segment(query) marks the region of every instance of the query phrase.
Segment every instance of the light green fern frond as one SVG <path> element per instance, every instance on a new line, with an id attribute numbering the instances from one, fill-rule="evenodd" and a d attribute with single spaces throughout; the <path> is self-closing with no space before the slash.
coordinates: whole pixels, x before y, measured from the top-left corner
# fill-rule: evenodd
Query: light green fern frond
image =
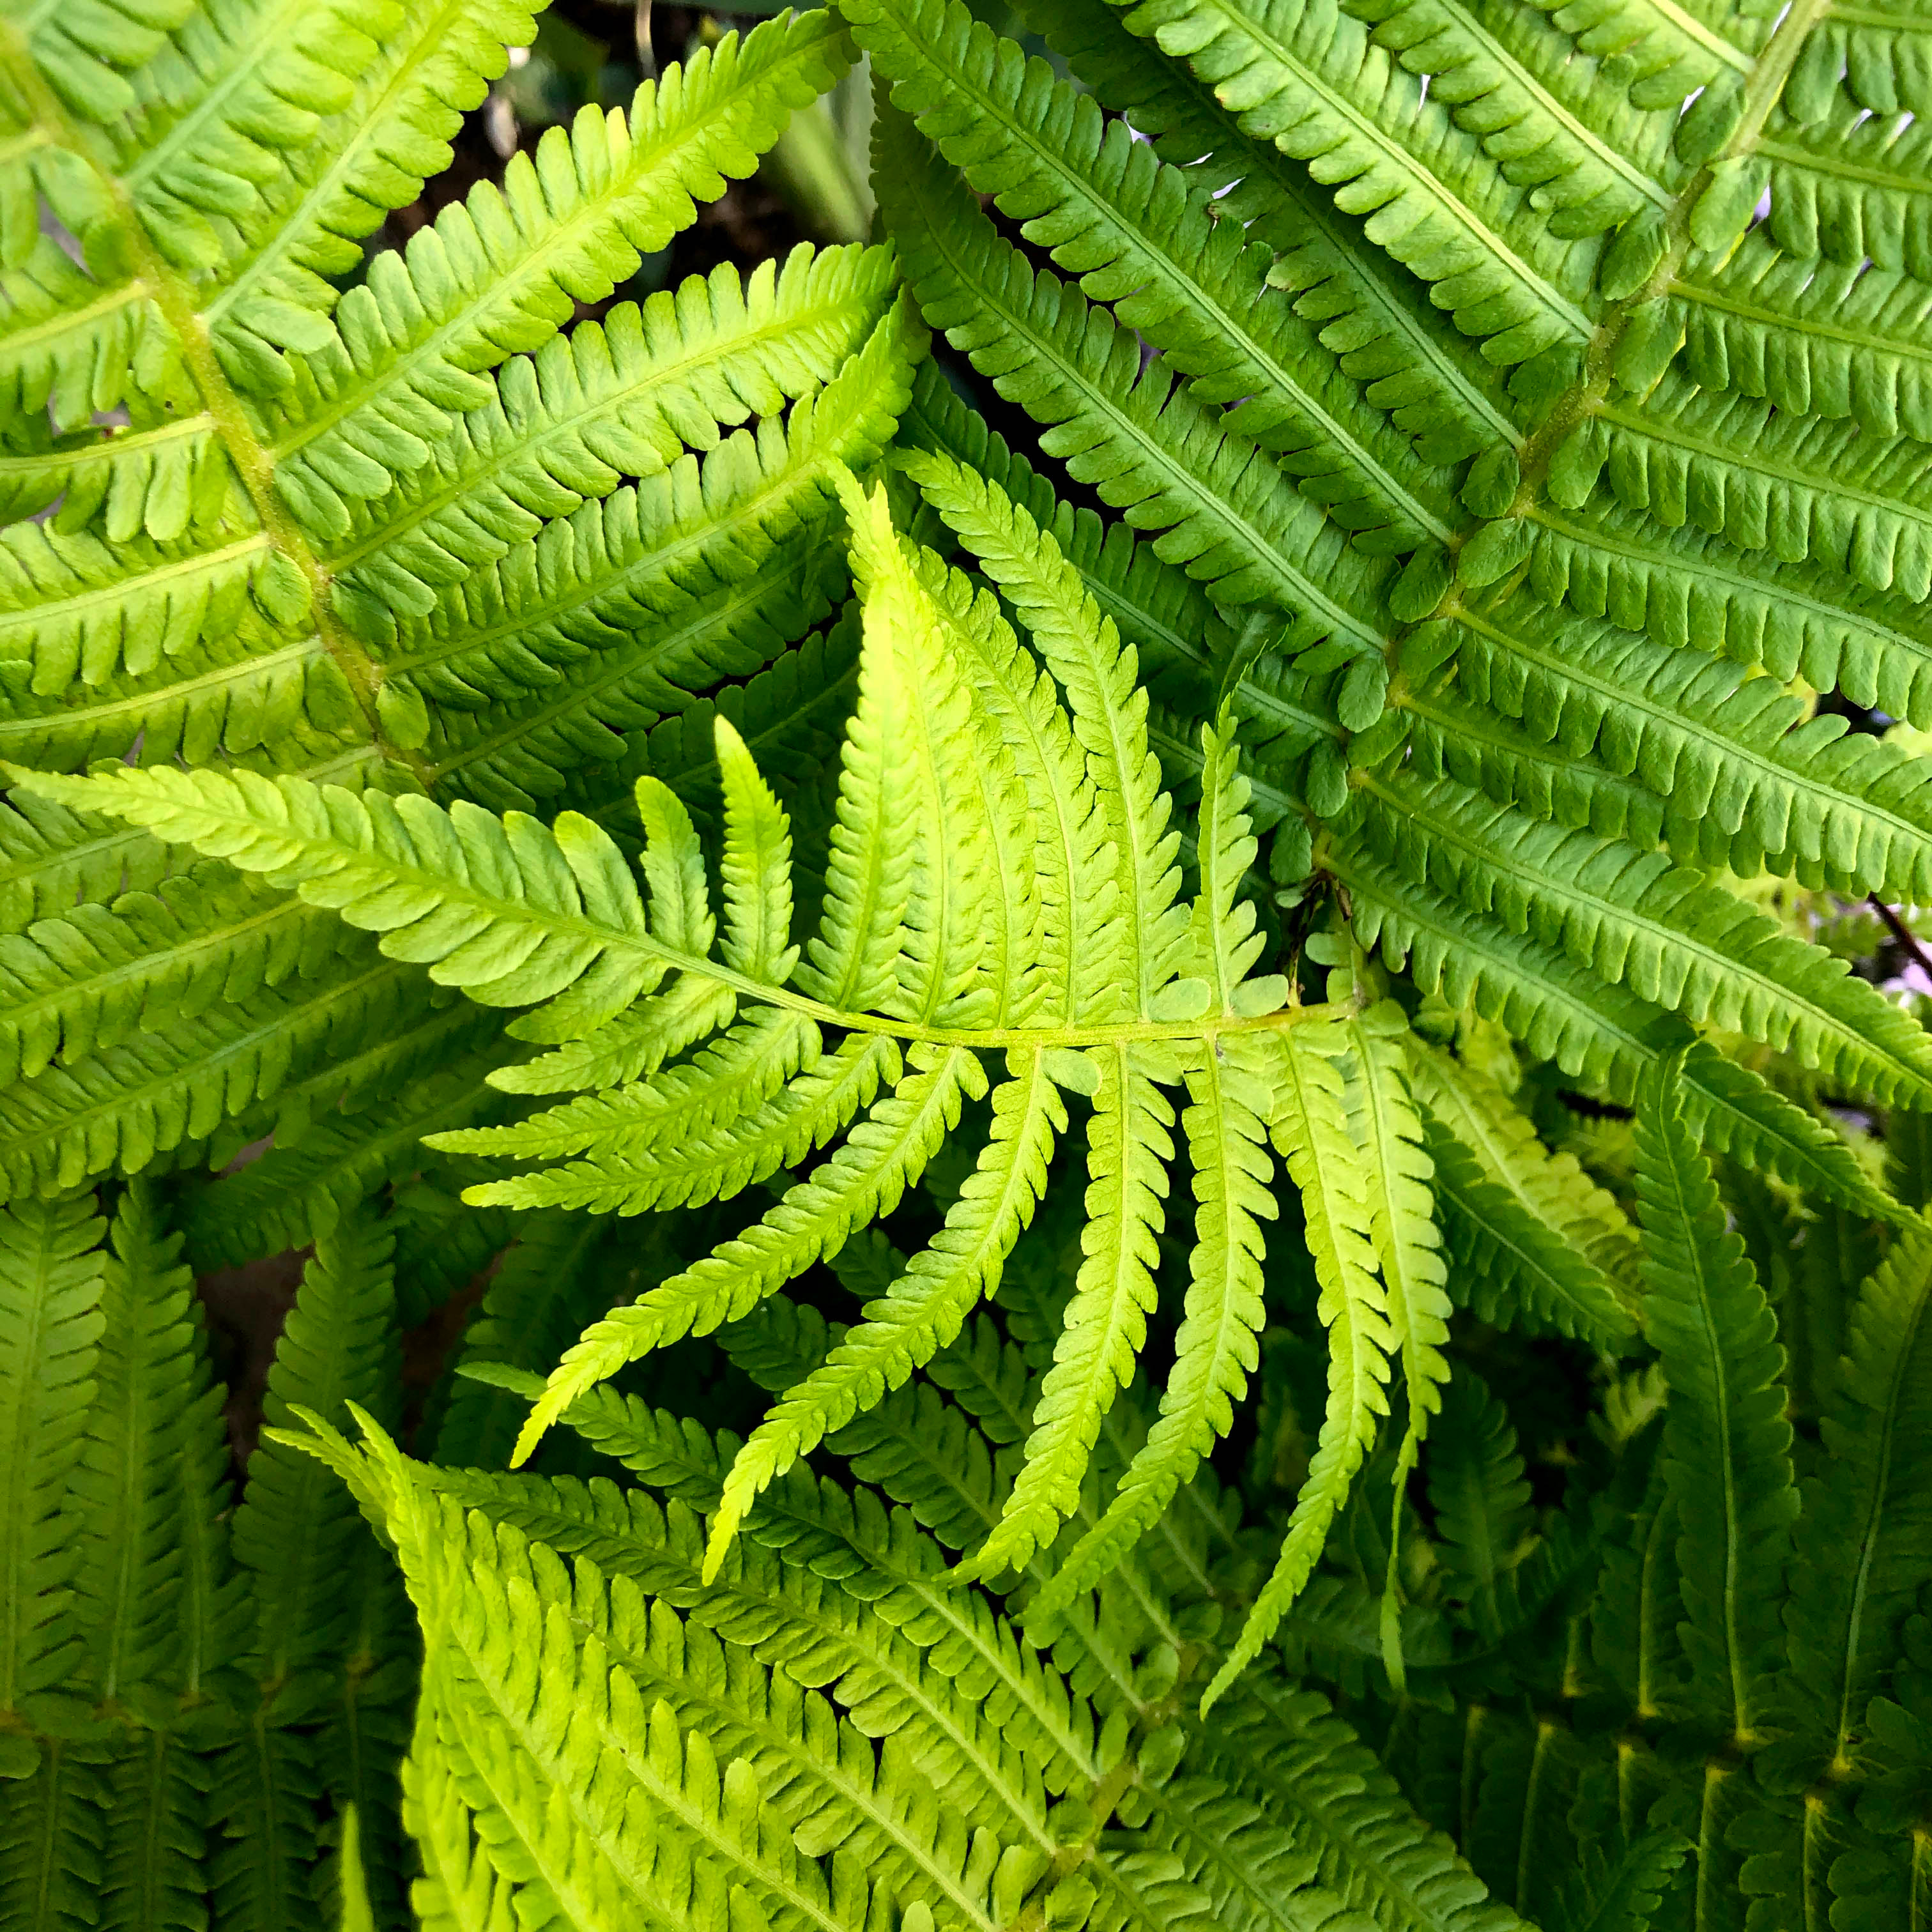
<path id="1" fill-rule="evenodd" d="M 1321 1290 L 1318 1312 L 1330 1337 L 1327 1402 L 1318 1443 L 1273 1571 L 1259 1592 L 1239 1639 L 1208 1688 L 1204 1702 L 1216 1701 L 1267 1642 L 1311 1574 L 1329 1529 L 1388 1411 L 1387 1386 L 1396 1340 L 1378 1267 L 1368 1161 L 1351 1129 L 1344 1064 L 1349 1040 L 1337 1027 L 1300 1029 L 1285 1037 L 1274 1136 L 1301 1196 L 1308 1246 Z"/>

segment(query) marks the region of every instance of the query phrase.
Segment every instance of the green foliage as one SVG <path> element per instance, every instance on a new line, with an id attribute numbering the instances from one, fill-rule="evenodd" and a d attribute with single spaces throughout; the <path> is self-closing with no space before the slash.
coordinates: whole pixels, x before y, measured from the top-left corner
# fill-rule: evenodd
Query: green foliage
<path id="1" fill-rule="evenodd" d="M 596 1928 L 1487 1932 L 1874 1932 L 1932 1921 L 1928 1041 L 1916 902 L 1932 898 L 1929 30 L 1911 8 L 1827 0 L 833 0 L 735 30 L 543 22 L 526 0 L 31 0 L 0 20 L 0 1918 L 8 1927 Z M 740 184 L 786 185 L 872 88 L 873 239 L 795 245 Z"/>

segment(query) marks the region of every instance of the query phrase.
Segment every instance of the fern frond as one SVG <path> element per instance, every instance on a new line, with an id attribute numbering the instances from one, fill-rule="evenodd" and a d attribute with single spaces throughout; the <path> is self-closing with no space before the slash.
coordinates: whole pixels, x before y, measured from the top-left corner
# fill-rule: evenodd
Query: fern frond
<path id="1" fill-rule="evenodd" d="M 152 1193 L 137 1183 L 125 1194 L 110 1231 L 110 1250 L 100 1295 L 103 1327 L 85 1440 L 70 1480 L 68 1504 L 79 1526 L 73 1614 L 86 1658 L 78 1676 L 102 1702 L 137 1703 L 145 1690 L 180 1686 L 184 1635 L 195 1629 L 196 1580 L 184 1577 L 183 1517 L 210 1499 L 177 1486 L 202 1455 L 193 1436 L 212 1438 L 218 1426 L 201 1359 L 191 1274 L 180 1264 L 181 1237 L 168 1232 Z"/>
<path id="2" fill-rule="evenodd" d="M 80 1932 L 95 1916 L 104 1876 L 104 1832 L 110 1814 L 101 1747 L 64 1739 L 50 1742 L 31 1774 L 10 1783 L 4 1810 L 0 1810 L 0 1905 L 10 1922 L 38 1932 Z"/>
<path id="3" fill-rule="evenodd" d="M 208 1778 L 206 1762 L 183 1739 L 164 1729 L 138 1734 L 112 1768 L 112 1808 L 107 1821 L 100 1925 L 116 1928 L 194 1928 L 203 1911 L 203 1862 L 206 1855 L 206 1810 Z"/>
<path id="4" fill-rule="evenodd" d="M 1442 1346 L 1448 1340 L 1447 1275 L 1433 1206 L 1434 1166 L 1407 1074 L 1412 1035 L 1400 1009 L 1391 1003 L 1379 1003 L 1349 1024 L 1351 1126 L 1363 1156 L 1372 1234 L 1383 1288 L 1391 1352 L 1400 1361 L 1407 1404 L 1406 1431 L 1398 1461 L 1398 1486 L 1415 1460 L 1450 1372 Z"/>
<path id="5" fill-rule="evenodd" d="M 1932 1094 L 1932 1051 L 1913 1022 L 1816 949 L 1778 932 L 1724 890 L 1633 846 L 1534 822 L 1441 781 L 1428 787 L 1378 776 L 1370 832 L 1415 877 L 1426 876 L 1515 930 L 1562 946 L 1580 963 L 1698 1022 L 1709 1021 L 1791 1052 L 1807 1065 L 1892 1100 Z"/>
<path id="6" fill-rule="evenodd" d="M 1538 1055 L 1627 1102 L 1648 1070 L 1679 1047 L 1690 1048 L 1684 1069 L 1685 1106 L 1708 1142 L 1860 1213 L 1895 1220 L 1899 1206 L 1874 1186 L 1841 1136 L 1744 1066 L 1696 1044 L 1688 1028 L 1620 984 L 1610 983 L 1552 946 L 1501 931 L 1449 899 L 1393 872 L 1350 840 L 1334 838 L 1324 854 L 1350 889 L 1358 938 L 1366 947 L 1379 944 L 1392 965 L 1407 963 L 1420 985 L 1501 1024 Z"/>
<path id="7" fill-rule="evenodd" d="M 1906 1553 L 1921 1532 L 1923 1487 L 1916 1474 L 1927 1455 L 1928 1421 L 1919 1396 L 1932 1280 L 1932 1250 L 1922 1233 L 1903 1234 L 1852 1305 L 1838 1394 L 1820 1419 L 1826 1454 L 1816 1474 L 1806 1482 L 1785 1618 L 1788 1629 L 1790 1699 L 1803 1711 L 1803 1727 L 1792 1740 L 1812 1762 L 1842 1772 L 1854 1760 L 1870 1702 L 1898 1646 L 1898 1625 L 1910 1600 L 1913 1564 Z"/>
<path id="8" fill-rule="evenodd" d="M 1672 530 L 1602 497 L 1581 509 L 1565 511 L 1546 503 L 1529 519 L 1531 584 L 1543 598 L 1651 635 L 1662 644 L 1723 655 L 1749 665 L 1761 664 L 1786 682 L 1798 678 L 1919 723 L 1932 722 L 1932 641 L 1915 606 L 1898 595 L 1869 591 L 1820 565 L 1782 562 L 1768 552 L 1743 550 L 1688 524 Z"/>
<path id="9" fill-rule="evenodd" d="M 992 1131 L 976 1166 L 931 1245 L 920 1251 L 880 1299 L 865 1305 L 861 1319 L 836 1343 L 824 1364 L 792 1388 L 745 1443 L 728 1477 L 712 1532 L 714 1550 L 730 1538 L 754 1498 L 818 1442 L 862 1409 L 870 1409 L 956 1337 L 972 1307 L 998 1277 L 1006 1256 L 1045 1192 L 1054 1137 L 1067 1126 L 1064 1105 L 1039 1052 L 1008 1057 L 1007 1078 L 993 1088 Z"/>
<path id="10" fill-rule="evenodd" d="M 0 993 L 8 1010 L 0 1024 L 0 1075 L 8 1084 L 37 1075 L 56 1059 L 66 1064 L 110 1049 L 135 1033 L 160 1030 L 221 1004 L 241 1004 L 288 979 L 326 977 L 346 938 L 340 926 L 211 865 L 179 875 L 154 894 L 127 894 L 105 906 L 83 906 L 0 940 Z"/>
<path id="11" fill-rule="evenodd" d="M 893 288 L 891 257 L 885 250 L 832 249 L 818 253 L 801 244 L 782 266 L 768 262 L 746 280 L 725 268 L 627 305 L 502 367 L 489 402 L 457 418 L 454 436 L 356 514 L 354 532 L 331 550 L 340 596 L 415 616 L 428 615 L 442 592 L 590 498 L 608 496 L 622 480 L 657 475 L 754 416 L 777 415 L 802 394 L 832 380 L 884 318 Z"/>
<path id="12" fill-rule="evenodd" d="M 1427 469 L 1328 364 L 1315 334 L 1267 283 L 1268 253 L 1211 216 L 1207 196 L 1131 138 L 1124 123 L 1107 124 L 1096 107 L 960 8 L 931 0 L 913 9 L 890 10 L 866 2 L 843 10 L 874 65 L 895 82 L 894 100 L 974 184 L 1022 221 L 1022 232 L 1075 275 L 1090 299 L 1117 302 L 1116 314 L 1189 377 L 1202 401 L 1230 405 L 1229 424 L 1267 451 L 1366 548 L 1400 550 L 1448 536 L 1454 508 L 1443 476 Z"/>
<path id="13" fill-rule="evenodd" d="M 374 257 L 368 279 L 337 305 L 332 338 L 304 350 L 282 425 L 272 427 L 277 488 L 310 532 L 340 540 L 352 529 L 349 504 L 386 493 L 394 472 L 421 467 L 445 410 L 487 404 L 492 392 L 477 373 L 549 338 L 577 301 L 599 301 L 692 218 L 694 193 L 716 194 L 725 178 L 746 175 L 792 115 L 837 78 L 845 62 L 832 22 L 802 14 L 766 22 L 742 40 L 729 37 L 640 88 L 628 114 L 583 112 L 568 130 L 548 130 L 534 160 L 526 158 L 506 170 L 502 190 L 480 188 L 472 203 L 454 204 L 401 252 Z"/>
<path id="14" fill-rule="evenodd" d="M 1357 246 L 1349 225 L 1318 184 L 1267 140 L 1246 134 L 1211 88 L 1184 68 L 1151 60 L 1106 0 L 1057 0 L 1028 8 L 1030 20 L 1107 106 L 1126 115 L 1136 132 L 1151 136 L 1157 153 L 1214 186 L 1220 212 L 1246 223 L 1276 252 L 1268 280 L 1293 295 L 1296 312 L 1316 327 L 1321 343 L 1431 463 L 1450 463 L 1515 435 L 1497 373 L 1429 302 L 1424 291 L 1398 266 Z"/>
<path id="15" fill-rule="evenodd" d="M 1912 436 L 1924 440 L 1932 424 L 1932 398 L 1922 334 L 1928 294 L 1923 282 L 1868 264 L 1840 265 L 1782 253 L 1762 232 L 1753 232 L 1729 256 L 1693 258 L 1672 292 L 1684 326 L 1684 364 L 1703 387 L 1735 389 L 1792 411 L 1827 418 L 1850 417 L 1874 436 Z"/>
<path id="16" fill-rule="evenodd" d="M 7 1337 L 0 1358 L 0 1417 L 10 1477 L 0 1526 L 0 1710 L 17 1714 L 24 1701 L 58 1683 L 77 1660 L 69 1593 L 74 1550 L 74 1522 L 67 1513 L 68 1484 L 82 1452 L 104 1320 L 105 1258 L 98 1246 L 104 1230 L 89 1196 L 21 1204 L 0 1210 L 0 1316 Z"/>
<path id="17" fill-rule="evenodd" d="M 1327 1402 L 1320 1436 L 1273 1570 L 1257 1597 L 1237 1640 L 1208 1688 L 1203 1710 L 1225 1694 L 1245 1665 L 1260 1653 L 1308 1579 L 1336 1516 L 1388 1409 L 1386 1387 L 1395 1337 L 1378 1268 L 1366 1161 L 1351 1130 L 1342 1060 L 1348 1045 L 1340 1028 L 1318 1031 L 1304 1027 L 1285 1036 L 1272 1134 L 1301 1198 L 1307 1241 L 1321 1292 L 1317 1310 L 1330 1339 Z"/>
<path id="18" fill-rule="evenodd" d="M 1920 446 L 1906 438 L 1874 439 L 1825 419 L 1777 413 L 1748 396 L 1700 390 L 1682 377 L 1670 376 L 1640 404 L 1610 405 L 1584 432 L 1552 496 L 1562 507 L 1577 508 L 1602 468 L 1618 500 L 1673 529 L 1691 520 L 1688 506 L 1696 501 L 1696 523 L 1738 547 L 1827 564 L 1866 587 L 1922 602 L 1932 585 L 1932 533 L 1915 489 Z"/>
<path id="19" fill-rule="evenodd" d="M 813 1021 L 784 1009 L 760 1008 L 660 1078 L 606 1088 L 514 1124 L 447 1131 L 428 1136 L 428 1144 L 443 1151 L 542 1160 L 608 1151 L 619 1155 L 638 1180 L 638 1204 L 646 1205 L 643 1166 L 634 1157 L 663 1148 L 688 1172 L 693 1141 L 733 1131 L 748 1115 L 762 1115 L 772 1096 L 820 1065 L 823 1039 Z"/>
<path id="20" fill-rule="evenodd" d="M 890 1210 L 957 1121 L 962 1097 L 985 1090 L 977 1062 L 958 1048 L 913 1056 L 913 1069 L 811 1178 L 798 1183 L 753 1227 L 692 1268 L 658 1287 L 631 1308 L 615 1310 L 568 1353 L 519 1440 L 515 1461 L 524 1460 L 547 1426 L 578 1394 L 637 1357 L 692 1332 L 706 1333 L 723 1321 L 740 1318 L 860 1226 Z M 877 1065 L 869 1040 L 850 1060 L 861 1069 Z"/>
<path id="21" fill-rule="evenodd" d="M 22 931 L 38 919 L 112 900 L 124 891 L 150 891 L 176 868 L 172 849 L 137 830 L 21 793 L 10 796 L 0 808 L 0 927 L 9 934 Z"/>
<path id="22" fill-rule="evenodd" d="M 1298 1846 L 1313 1862 L 1313 1875 L 1338 1906 L 1406 1932 L 1505 1932 L 1524 1923 L 1488 1894 L 1448 1840 L 1436 1832 L 1418 1829 L 1390 1773 L 1335 1714 L 1322 1695 L 1257 1672 L 1216 1707 L 1213 1720 L 1200 1730 L 1200 1766 L 1285 1820 Z"/>
<path id="23" fill-rule="evenodd" d="M 579 1921 L 634 1908 L 685 1924 L 721 1866 L 739 1894 L 778 1926 L 820 1928 L 864 1925 L 885 1874 L 923 1891 L 937 1878 L 971 1903 L 970 1923 L 1002 1923 L 1049 1861 L 1043 1852 L 990 1856 L 975 1863 L 972 1876 L 871 1777 L 856 1783 L 850 1752 L 835 1748 L 831 1778 L 802 1746 L 832 1713 L 752 1666 L 729 1664 L 714 1640 L 686 1632 L 668 1607 L 652 1610 L 634 1589 L 580 1564 L 574 1578 L 548 1551 L 478 1517 L 468 1527 L 455 1504 L 419 1487 L 390 1450 L 388 1514 L 430 1642 L 428 1700 L 439 1741 L 462 1764 L 495 1768 L 485 1786 L 465 1780 L 487 1808 L 480 1822 L 486 1844 L 522 1846 L 506 1876 L 544 1871 L 546 1890 Z M 601 1762 L 624 1780 L 608 1803 L 575 1819 L 552 1811 L 543 1793 L 580 1789 L 589 1762 Z M 637 1741 L 620 1756 L 579 1722 L 559 1692 L 562 1686 L 593 1695 L 611 1736 Z M 685 1728 L 701 1712 L 759 1742 L 753 1754 L 734 1756 L 721 1775 L 709 1726 Z M 832 1883 L 812 1854 L 853 1841 L 872 1846 L 874 1880 L 856 1858 L 834 1864 Z M 591 1623 L 582 1639 L 571 1636 L 566 1611 Z M 506 1672 L 503 1664 L 520 1655 L 538 1670 Z"/>
<path id="24" fill-rule="evenodd" d="M 1237 1037 L 1184 1069 L 1190 1100 L 1181 1120 L 1195 1178 L 1196 1221 L 1188 1295 L 1158 1418 L 1124 1474 L 1101 1520 L 1087 1530 L 1034 1603 L 1036 1614 L 1052 1616 L 1120 1559 L 1165 1510 L 1218 1437 L 1226 1435 L 1258 1355 L 1262 1325 L 1261 1220 L 1276 1218 L 1266 1136 L 1274 1100 L 1264 1048 Z M 1202 886 L 1190 922 L 1186 962 L 1210 990 L 1212 1004 L 1229 1012 L 1258 948 L 1252 907 L 1235 897 L 1255 852 L 1244 808 L 1247 794 L 1229 737 L 1210 728 L 1203 733 L 1204 766 L 1198 842 Z"/>
<path id="25" fill-rule="evenodd" d="M 1792 1474 L 1777 1324 L 1737 1236 L 1726 1229 L 1708 1166 L 1683 1119 L 1674 1064 L 1668 1061 L 1647 1080 L 1638 1111 L 1638 1190 L 1645 1244 L 1645 1318 L 1671 1388 L 1663 1447 L 1667 1496 L 1677 1528 L 1677 1564 L 1687 1616 L 1682 1634 L 1691 1669 L 1690 1695 L 1738 1738 L 1750 1738 L 1766 1719 L 1764 1680 L 1777 1664 L 1776 1604 L 1799 1499 Z"/>
<path id="26" fill-rule="evenodd" d="M 1179 877 L 1172 862 L 1178 839 L 1166 832 L 1166 800 L 1160 790 L 1160 767 L 1146 746 L 1144 697 L 1135 688 L 1136 662 L 1049 535 L 994 485 L 939 458 L 908 464 L 926 496 L 968 542 L 982 566 L 1021 613 L 1042 657 L 1065 690 L 1074 736 L 1084 752 L 1102 829 L 1114 845 L 1114 886 L 1126 920 L 1129 956 L 1124 968 L 1143 1011 L 1173 975 L 1184 915 L 1174 903 Z"/>
<path id="27" fill-rule="evenodd" d="M 1250 131 L 1310 166 L 1345 209 L 1366 214 L 1366 234 L 1428 284 L 1466 333 L 1486 338 L 1486 355 L 1507 364 L 1582 342 L 1591 330 L 1588 296 L 1594 250 L 1558 238 L 1534 212 L 1528 193 L 1508 184 L 1475 136 L 1455 124 L 1447 107 L 1432 97 L 1418 108 L 1412 87 L 1363 24 L 1324 0 L 1164 0 L 1130 14 L 1129 28 L 1190 64 Z"/>
<path id="28" fill-rule="evenodd" d="M 1046 426 L 1043 446 L 1137 528 L 1156 532 L 1155 554 L 1184 568 L 1225 603 L 1267 602 L 1301 614 L 1306 641 L 1336 636 L 1346 656 L 1382 650 L 1382 622 L 1372 591 L 1386 571 L 1344 548 L 1342 541 L 1259 448 L 1219 421 L 1157 361 L 1143 370 L 1134 338 L 1046 271 L 1033 272 L 911 128 L 882 113 L 878 172 L 908 278 L 929 321 L 966 352 L 983 374 Z M 1089 400 L 1096 390 L 1124 398 L 1102 411 Z"/>
<path id="29" fill-rule="evenodd" d="M 1464 1233 L 1463 1253 L 1480 1312 L 1495 1319 L 1496 1283 L 1506 1281 L 1532 1316 L 1602 1347 L 1619 1347 L 1635 1334 L 1635 1234 L 1616 1203 L 1590 1180 L 1570 1154 L 1550 1155 L 1537 1139 L 1531 1121 L 1481 1077 L 1443 1052 L 1411 1039 L 1408 1070 L 1418 1096 L 1444 1131 L 1430 1138 L 1442 1197 Z"/>
<path id="30" fill-rule="evenodd" d="M 1174 1112 L 1154 1082 L 1149 1059 L 1129 1047 L 1092 1054 L 1098 1079 L 1088 1133 L 1087 1209 L 1090 1239 L 1035 1413 L 1024 1466 L 997 1529 L 962 1568 L 962 1574 L 988 1576 L 1027 1564 L 1036 1550 L 1048 1546 L 1078 1500 L 1079 1484 L 1107 1409 L 1132 1376 L 1156 1292 L 1151 1269 L 1163 1216 Z"/>
<path id="31" fill-rule="evenodd" d="M 1663 825 L 1745 878 L 1765 868 L 1794 872 L 1807 884 L 1910 902 L 1932 896 L 1932 812 L 1924 798 L 1932 770 L 1881 740 L 1846 734 L 1842 718 L 1805 716 L 1803 704 L 1768 678 L 1748 678 L 1737 668 L 1605 628 L 1574 625 L 1528 638 L 1508 608 L 1491 615 L 1464 614 L 1454 625 L 1459 686 L 1472 698 L 1520 722 L 1537 740 L 1559 746 L 1567 758 L 1591 757 L 1613 775 L 1633 776 L 1665 802 Z"/>
<path id="32" fill-rule="evenodd" d="M 482 1206 L 590 1208 L 604 1212 L 637 1214 L 658 1207 L 694 1206 L 734 1196 L 785 1167 L 795 1166 L 844 1128 L 859 1110 L 872 1106 L 881 1085 L 896 1085 L 904 1078 L 904 1063 L 895 1042 L 882 1035 L 859 1034 L 820 1057 L 762 1106 L 698 1137 L 660 1147 L 621 1132 L 612 1145 L 578 1161 L 506 1180 L 484 1183 L 466 1191 L 466 1198 Z"/>
<path id="33" fill-rule="evenodd" d="M 310 1457 L 268 1442 L 251 1459 L 248 1486 L 232 1532 L 236 1562 L 254 1576 L 256 1618 L 252 1651 L 256 1672 L 270 1691 L 331 1652 L 352 1613 L 353 1552 L 367 1531 L 350 1498 Z M 347 1217 L 317 1244 L 286 1323 L 270 1375 L 263 1413 L 270 1425 L 281 1428 L 298 1407 L 332 1418 L 346 1415 L 348 1403 L 392 1416 L 400 1402 L 394 1327 L 393 1238 L 366 1208 Z"/>

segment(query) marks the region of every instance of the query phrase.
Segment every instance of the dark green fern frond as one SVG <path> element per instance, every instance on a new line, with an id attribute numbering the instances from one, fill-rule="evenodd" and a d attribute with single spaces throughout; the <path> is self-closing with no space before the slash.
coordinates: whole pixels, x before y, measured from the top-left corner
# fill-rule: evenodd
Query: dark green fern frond
<path id="1" fill-rule="evenodd" d="M 1708 1165 L 1684 1123 L 1674 1067 L 1668 1064 L 1647 1081 L 1638 1113 L 1640 1210 L 1645 1239 L 1645 1318 L 1671 1387 L 1663 1448 L 1666 1502 L 1676 1526 L 1676 1565 L 1686 1612 L 1682 1633 L 1690 1674 L 1685 1694 L 1700 1714 L 1710 1714 L 1732 1735 L 1748 1740 L 1767 1720 L 1766 1679 L 1777 1667 L 1776 1609 L 1799 1498 L 1792 1475 L 1777 1324 L 1736 1235 L 1726 1229 Z"/>

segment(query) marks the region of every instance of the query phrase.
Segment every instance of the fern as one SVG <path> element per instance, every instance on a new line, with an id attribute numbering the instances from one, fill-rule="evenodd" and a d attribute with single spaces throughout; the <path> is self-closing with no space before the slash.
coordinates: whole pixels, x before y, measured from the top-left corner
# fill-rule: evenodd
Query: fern
<path id="1" fill-rule="evenodd" d="M 874 1932 L 1382 1925 L 1408 1932 L 1890 1927 L 1932 1916 L 1922 1339 L 1931 1059 L 1914 984 L 1932 869 L 1927 339 L 1932 39 L 1909 8 L 1608 0 L 836 0 L 731 32 L 674 9 L 620 35 L 512 0 L 298 7 L 287 0 L 35 0 L 0 29 L 0 1916 L 28 1927 L 770 1926 Z"/>

